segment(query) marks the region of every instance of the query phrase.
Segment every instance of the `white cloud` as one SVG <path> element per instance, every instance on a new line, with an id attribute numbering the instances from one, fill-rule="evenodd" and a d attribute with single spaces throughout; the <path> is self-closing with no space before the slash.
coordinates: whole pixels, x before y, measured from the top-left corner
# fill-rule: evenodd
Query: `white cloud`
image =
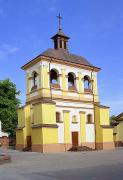
<path id="1" fill-rule="evenodd" d="M 0 46 L 0 59 L 5 57 L 18 51 L 19 49 L 19 48 L 8 44 L 4 44 Z"/>

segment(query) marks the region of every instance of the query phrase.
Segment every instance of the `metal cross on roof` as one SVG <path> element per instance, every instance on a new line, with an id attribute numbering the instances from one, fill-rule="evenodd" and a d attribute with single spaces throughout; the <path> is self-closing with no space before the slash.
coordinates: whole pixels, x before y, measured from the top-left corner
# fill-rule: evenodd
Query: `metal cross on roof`
<path id="1" fill-rule="evenodd" d="M 63 29 L 61 27 L 61 20 L 63 19 L 60 14 L 60 12 L 58 16 L 55 16 L 58 18 L 59 26 L 59 30 Z"/>

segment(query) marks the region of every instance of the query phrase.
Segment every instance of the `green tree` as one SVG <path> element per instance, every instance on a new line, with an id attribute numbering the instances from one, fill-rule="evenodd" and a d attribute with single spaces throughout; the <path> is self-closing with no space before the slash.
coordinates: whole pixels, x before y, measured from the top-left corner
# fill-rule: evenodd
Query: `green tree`
<path id="1" fill-rule="evenodd" d="M 20 103 L 19 99 L 17 97 L 20 93 L 18 90 L 17 92 L 16 85 L 8 79 L 4 79 L 6 80 L 1 80 L 0 83 L 0 120 L 2 123 L 2 130 L 9 133 L 9 136 L 14 136 L 15 134 L 15 129 L 17 125 L 17 108 L 19 107 Z"/>
<path id="2" fill-rule="evenodd" d="M 112 126 L 116 121 L 115 120 L 116 116 L 115 115 L 111 115 L 113 116 L 110 116 L 110 122 Z"/>

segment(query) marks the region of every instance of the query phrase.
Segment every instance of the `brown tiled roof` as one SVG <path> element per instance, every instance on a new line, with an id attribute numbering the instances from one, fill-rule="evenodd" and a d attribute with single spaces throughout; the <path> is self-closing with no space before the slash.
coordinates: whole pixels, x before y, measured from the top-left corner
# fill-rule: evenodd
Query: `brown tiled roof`
<path id="1" fill-rule="evenodd" d="M 97 106 L 101 108 L 110 108 L 110 107 L 99 104 L 95 104 L 95 106 Z"/>
<path id="2" fill-rule="evenodd" d="M 115 117 L 115 120 L 118 121 L 123 121 L 123 113 L 121 113 Z"/>
<path id="3" fill-rule="evenodd" d="M 42 53 L 41 55 L 44 56 L 50 57 L 63 60 L 65 61 L 74 63 L 83 65 L 92 66 L 93 66 L 91 63 L 84 58 L 80 56 L 69 53 L 67 50 L 61 49 L 56 50 L 58 49 L 51 49 L 51 48 L 47 50 Z"/>
<path id="4" fill-rule="evenodd" d="M 101 69 L 99 68 L 94 66 L 87 60 L 83 57 L 81 56 L 69 53 L 68 50 L 60 49 L 54 49 L 50 48 L 48 49 L 39 55 L 35 58 L 33 59 L 23 66 L 22 65 L 22 69 L 25 69 L 25 67 L 36 60 L 37 58 L 42 57 L 55 58 L 53 59 L 61 60 L 63 61 L 72 63 L 76 64 L 80 65 L 78 64 L 82 65 L 98 69 L 99 70 Z"/>
<path id="5" fill-rule="evenodd" d="M 56 33 L 58 34 L 56 34 L 52 37 L 50 38 L 53 39 L 57 36 L 59 36 L 63 37 L 67 39 L 71 39 L 67 36 L 66 36 L 62 30 L 60 30 Z"/>
<path id="6" fill-rule="evenodd" d="M 113 128 L 113 126 L 109 125 L 101 125 L 102 128 Z"/>

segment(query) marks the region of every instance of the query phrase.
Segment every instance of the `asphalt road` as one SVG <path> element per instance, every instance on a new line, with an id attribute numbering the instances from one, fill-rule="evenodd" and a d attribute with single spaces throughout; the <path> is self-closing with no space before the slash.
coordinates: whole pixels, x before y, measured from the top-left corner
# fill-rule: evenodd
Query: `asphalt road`
<path id="1" fill-rule="evenodd" d="M 52 154 L 45 154 L 30 152 L 21 152 L 17 151 L 7 150 L 6 149 L 6 153 L 11 155 L 12 157 L 12 162 L 7 164 L 1 165 L 0 166 L 0 180 L 54 180 L 58 179 L 69 180 L 122 180 L 123 178 L 123 148 L 119 148 L 115 150 L 105 151 L 83 152 L 72 152 Z M 0 152 L 5 152 L 5 150 L 0 150 Z"/>

